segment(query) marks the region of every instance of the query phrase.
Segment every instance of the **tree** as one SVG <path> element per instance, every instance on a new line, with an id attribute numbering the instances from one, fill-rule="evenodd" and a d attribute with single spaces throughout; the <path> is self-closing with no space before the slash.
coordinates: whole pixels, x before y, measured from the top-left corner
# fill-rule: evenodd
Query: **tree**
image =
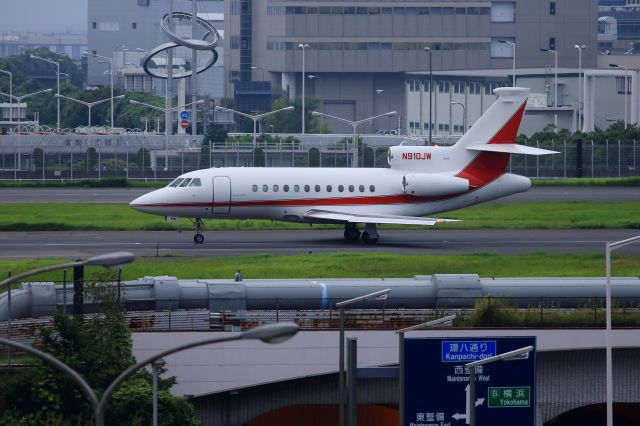
<path id="1" fill-rule="evenodd" d="M 51 354 L 81 374 L 99 396 L 119 374 L 135 362 L 132 352 L 132 341 L 125 313 L 115 302 L 113 287 L 94 283 L 87 288 L 87 292 L 102 302 L 102 312 L 90 319 L 74 316 L 66 316 L 60 311 L 55 312 L 53 329 L 41 329 L 39 349 Z M 0 425 L 40 425 L 44 424 L 71 425 L 91 424 L 93 420 L 93 411 L 88 400 L 75 383 L 65 374 L 41 362 L 37 362 L 33 367 L 0 383 L 0 397 L 6 401 L 6 408 L 0 420 Z M 147 372 L 139 372 L 118 389 L 107 406 L 106 421 L 107 425 L 146 425 L 151 423 L 151 375 Z M 198 425 L 193 409 L 184 399 L 170 395 L 169 390 L 175 383 L 175 378 L 159 379 L 159 419 L 161 425 Z"/>
<path id="2" fill-rule="evenodd" d="M 292 111 L 284 111 L 267 117 L 263 120 L 264 126 L 273 125 L 275 132 L 284 133 L 300 133 L 302 129 L 300 114 L 302 105 L 301 98 L 295 98 L 290 102 L 286 97 L 279 97 L 272 102 L 272 110 L 280 109 L 292 105 L 296 108 Z M 307 133 L 329 133 L 328 126 L 320 121 L 318 118 L 311 115 L 312 111 L 317 109 L 320 101 L 316 98 L 306 97 L 305 108 L 305 129 Z"/>

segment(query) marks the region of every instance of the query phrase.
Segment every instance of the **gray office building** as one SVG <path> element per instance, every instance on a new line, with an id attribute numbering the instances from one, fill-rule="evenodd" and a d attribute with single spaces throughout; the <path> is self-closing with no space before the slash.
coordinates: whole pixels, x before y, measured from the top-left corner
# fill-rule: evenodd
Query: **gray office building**
<path id="1" fill-rule="evenodd" d="M 514 51 L 512 45 L 499 40 L 514 42 L 517 68 L 541 68 L 554 66 L 554 54 L 539 50 L 543 48 L 556 51 L 560 67 L 577 67 L 578 52 L 574 45 L 587 45 L 581 56 L 584 67 L 596 67 L 598 0 L 427 1 L 348 1 L 272 0 L 266 1 L 232 0 L 225 2 L 225 60 L 228 84 L 238 81 L 269 80 L 275 89 L 279 88 L 290 97 L 302 96 L 303 49 L 305 56 L 305 95 L 320 99 L 322 112 L 352 120 L 359 120 L 391 110 L 397 110 L 399 117 L 379 119 L 363 131 L 373 131 L 400 126 L 406 132 L 406 109 L 405 72 L 429 70 L 429 53 L 424 50 L 425 45 L 431 48 L 432 70 L 437 71 L 480 69 L 508 69 L 512 67 Z M 350 128 L 336 123 L 329 123 L 335 132 L 348 132 Z"/>

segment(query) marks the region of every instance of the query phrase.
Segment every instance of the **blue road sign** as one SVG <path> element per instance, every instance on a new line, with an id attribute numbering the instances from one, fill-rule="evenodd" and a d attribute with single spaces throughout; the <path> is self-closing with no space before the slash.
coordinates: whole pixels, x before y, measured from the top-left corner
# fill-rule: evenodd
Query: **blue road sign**
<path id="1" fill-rule="evenodd" d="M 481 337 L 448 339 L 416 338 L 405 338 L 405 418 L 402 423 L 407 426 L 464 426 L 469 424 L 469 410 L 472 403 L 476 408 L 477 425 L 508 426 L 506 425 L 535 426 L 535 341 L 535 337 Z M 464 364 L 524 347 L 534 345 L 534 349 L 528 360 L 508 361 L 498 361 L 476 367 L 476 401 L 470 401 L 469 384 L 469 373 Z"/>
<path id="2" fill-rule="evenodd" d="M 190 116 L 190 115 L 189 111 L 184 110 L 180 112 L 180 119 L 183 120 L 188 120 Z"/>

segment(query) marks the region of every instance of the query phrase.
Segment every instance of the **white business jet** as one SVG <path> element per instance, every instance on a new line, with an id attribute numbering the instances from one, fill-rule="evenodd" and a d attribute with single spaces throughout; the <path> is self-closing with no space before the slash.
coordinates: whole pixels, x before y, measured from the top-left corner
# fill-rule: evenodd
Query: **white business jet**
<path id="1" fill-rule="evenodd" d="M 211 168 L 185 173 L 163 188 L 141 196 L 130 203 L 131 207 L 140 211 L 167 217 L 184 217 L 193 221 L 195 232 L 194 241 L 199 244 L 204 241 L 202 219 L 266 219 L 292 222 L 344 224 L 344 237 L 348 242 L 361 240 L 368 245 L 378 241 L 377 224 L 433 225 L 451 220 L 423 216 L 462 208 L 528 190 L 532 184 L 527 177 L 506 173 L 510 154 L 544 155 L 556 152 L 514 144 L 527 102 L 528 88 L 495 88 L 497 100 L 461 139 L 452 147 L 422 146 L 393 146 L 388 149 L 389 168 L 259 168 L 255 167 Z M 358 224 L 364 225 L 361 233 Z"/>

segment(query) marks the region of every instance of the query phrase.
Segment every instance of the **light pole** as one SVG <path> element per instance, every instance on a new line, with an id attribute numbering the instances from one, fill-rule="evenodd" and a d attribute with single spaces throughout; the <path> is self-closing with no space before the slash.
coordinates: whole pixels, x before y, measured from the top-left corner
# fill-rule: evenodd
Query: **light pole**
<path id="1" fill-rule="evenodd" d="M 582 120 L 581 116 L 582 104 L 583 85 L 582 59 L 582 50 L 586 49 L 586 45 L 579 45 L 577 44 L 573 47 L 578 50 L 579 56 L 578 67 L 579 71 L 578 80 L 578 114 L 577 127 L 578 131 L 582 131 L 581 120 Z"/>
<path id="2" fill-rule="evenodd" d="M 432 130 L 433 124 L 432 120 L 433 112 L 432 114 L 433 106 L 432 102 L 434 89 L 433 86 L 432 59 L 432 51 L 430 47 L 424 47 L 424 50 L 429 53 L 429 145 L 432 145 Z"/>
<path id="3" fill-rule="evenodd" d="M 612 361 L 612 350 L 610 336 L 612 328 L 611 311 L 611 253 L 612 251 L 640 241 L 640 236 L 630 238 L 612 243 L 606 242 L 606 296 L 606 330 L 605 334 L 606 356 L 606 394 L 607 402 L 606 407 L 607 417 L 606 426 L 613 426 L 613 384 Z"/>
<path id="4" fill-rule="evenodd" d="M 62 95 L 55 94 L 55 98 L 64 99 L 86 106 L 88 109 L 88 127 L 91 127 L 91 111 L 92 107 L 105 102 L 110 101 L 113 106 L 113 99 L 120 99 L 125 98 L 125 95 L 121 95 L 100 100 L 93 102 L 88 102 L 84 101 L 74 98 Z M 113 125 L 113 121 L 111 124 Z"/>
<path id="5" fill-rule="evenodd" d="M 216 106 L 215 109 L 219 111 L 226 111 L 230 112 L 249 118 L 253 120 L 253 144 L 255 148 L 256 142 L 257 126 L 257 122 L 263 118 L 279 112 L 286 111 L 294 110 L 294 106 L 290 106 L 276 110 L 256 115 L 250 114 L 219 106 Z"/>
<path id="6" fill-rule="evenodd" d="M 2 73 L 8 75 L 10 80 L 10 88 L 9 86 L 10 92 L 10 96 L 12 96 L 13 96 L 13 81 L 12 72 L 0 69 L 0 73 Z M 12 98 L 10 97 L 9 119 L 10 122 L 14 121 L 13 120 L 13 105 Z"/>
<path id="7" fill-rule="evenodd" d="M 251 66 L 251 69 L 254 70 L 260 70 L 261 72 L 261 80 L 264 81 L 264 69 L 260 67 L 256 66 Z"/>
<path id="8" fill-rule="evenodd" d="M 302 49 L 302 103 L 301 101 L 302 107 L 302 128 L 301 126 L 303 136 L 305 133 L 305 65 L 306 49 L 310 45 L 305 43 L 301 43 L 297 46 Z"/>
<path id="9" fill-rule="evenodd" d="M 142 368 L 149 364 L 153 364 L 157 359 L 191 348 L 211 344 L 239 340 L 259 340 L 269 344 L 276 344 L 284 342 L 294 336 L 300 328 L 294 323 L 278 323 L 258 327 L 236 334 L 230 334 L 220 337 L 210 338 L 177 346 L 154 355 L 128 368 L 112 382 L 99 399 L 93 389 L 79 373 L 61 361 L 47 353 L 37 350 L 30 346 L 7 339 L 0 338 L 0 344 L 19 349 L 37 357 L 66 373 L 79 385 L 82 391 L 90 401 L 94 414 L 95 426 L 104 426 L 104 418 L 106 406 L 115 390 L 128 378 Z"/>
<path id="10" fill-rule="evenodd" d="M 336 303 L 336 307 L 339 308 L 339 387 L 338 391 L 339 409 L 339 422 L 340 426 L 344 426 L 345 422 L 345 398 L 346 394 L 345 389 L 344 353 L 344 307 L 355 303 L 380 297 L 380 298 L 385 297 L 391 292 L 391 289 L 385 289 Z"/>
<path id="11" fill-rule="evenodd" d="M 404 392 L 404 371 L 405 367 L 404 362 L 404 340 L 406 332 L 439 326 L 444 326 L 451 325 L 457 316 L 455 314 L 405 328 L 395 331 L 399 338 L 399 415 L 399 425 L 404 426 L 405 410 L 405 405 L 404 401 L 405 397 Z"/>
<path id="12" fill-rule="evenodd" d="M 625 73 L 624 76 L 624 82 L 623 86 L 624 94 L 624 128 L 626 131 L 627 127 L 627 92 L 628 94 L 627 86 L 628 74 L 627 76 L 628 69 L 627 67 L 623 65 L 613 64 L 609 64 L 610 67 L 615 68 L 623 68 Z"/>
<path id="13" fill-rule="evenodd" d="M 476 426 L 476 407 L 475 403 L 476 399 L 476 366 L 482 365 L 501 360 L 524 360 L 529 358 L 529 353 L 534 350 L 533 346 L 528 346 L 487 358 L 465 364 L 469 371 L 469 401 L 471 401 L 469 405 L 468 420 L 468 424 L 471 426 Z"/>
<path id="14" fill-rule="evenodd" d="M 113 69 L 113 59 L 103 56 L 92 53 L 88 51 L 82 52 L 86 56 L 91 56 L 102 59 L 109 62 L 109 67 L 110 80 L 111 92 L 111 119 L 110 123 L 112 128 L 115 127 L 114 118 L 114 105 L 113 101 L 114 97 L 114 92 Z"/>
<path id="15" fill-rule="evenodd" d="M 508 44 L 512 46 L 513 67 L 513 72 L 512 87 L 516 87 L 516 44 L 517 43 L 506 40 L 501 39 L 497 41 L 504 44 Z"/>
<path id="16" fill-rule="evenodd" d="M 376 89 L 375 91 L 376 95 L 382 95 L 380 94 L 384 93 L 384 89 Z M 389 121 L 387 124 L 387 130 L 391 131 L 390 126 L 391 128 Z M 387 108 L 389 111 L 389 104 Z M 375 107 L 374 109 L 374 114 L 375 112 Z M 375 130 L 375 125 L 374 128 Z"/>
<path id="17" fill-rule="evenodd" d="M 50 89 L 46 89 L 35 92 L 20 96 L 17 96 L 0 92 L 0 95 L 6 96 L 13 100 L 14 99 L 17 101 L 18 105 L 18 109 L 20 109 L 20 104 L 22 100 L 30 97 L 36 95 L 44 93 L 48 93 L 52 91 L 52 89 L 48 88 Z M 18 127 L 20 127 L 21 118 L 19 113 L 18 120 Z"/>
<path id="18" fill-rule="evenodd" d="M 464 104 L 460 102 L 454 102 L 456 101 L 452 102 L 451 101 L 451 105 L 458 105 L 462 107 L 463 121 L 463 130 L 462 135 L 463 133 L 463 136 L 466 131 L 466 109 Z"/>
<path id="19" fill-rule="evenodd" d="M 381 117 L 388 116 L 394 116 L 398 113 L 396 111 L 392 111 L 382 114 L 371 117 L 366 118 L 358 121 L 353 121 L 323 113 L 316 111 L 312 111 L 312 116 L 323 117 L 331 118 L 345 123 L 352 126 L 353 131 L 353 135 L 352 144 L 353 154 L 352 167 L 358 167 L 358 156 L 357 135 L 356 131 L 358 126 L 362 124 L 376 119 Z"/>
<path id="20" fill-rule="evenodd" d="M 151 363 L 152 367 L 152 426 L 158 426 L 158 387 L 157 383 L 158 375 L 158 370 L 164 368 L 166 362 L 161 358 L 155 360 Z"/>
<path id="21" fill-rule="evenodd" d="M 135 100 L 129 100 L 129 103 L 133 105 L 139 105 L 143 106 L 165 113 L 165 117 L 171 116 L 170 111 L 186 108 L 187 104 L 174 107 L 168 109 L 159 107 L 154 105 L 142 102 Z M 164 167 L 168 172 L 168 144 L 170 123 L 166 122 L 165 125 L 165 162 Z M 201 99 L 190 105 L 196 106 L 194 105 L 202 103 L 206 101 Z"/>
<path id="22" fill-rule="evenodd" d="M 32 59 L 38 60 L 52 64 L 56 65 L 57 69 L 56 73 L 57 77 L 57 94 L 60 95 L 60 64 L 59 62 L 40 57 L 32 54 L 30 57 Z M 57 130 L 60 130 L 60 100 L 58 97 L 57 102 Z"/>
<path id="23" fill-rule="evenodd" d="M 558 130 L 558 116 L 557 112 L 558 104 L 558 53 L 556 50 L 541 48 L 540 50 L 543 52 L 553 53 L 555 61 L 554 70 L 554 107 L 556 110 L 554 116 L 554 120 L 555 132 L 559 131 Z"/>
<path id="24" fill-rule="evenodd" d="M 141 368 L 169 355 L 188 349 L 215 343 L 239 340 L 260 340 L 265 343 L 274 344 L 282 343 L 295 335 L 299 329 L 298 325 L 294 323 L 281 323 L 263 325 L 262 326 L 240 333 L 211 338 L 203 340 L 188 343 L 169 349 L 165 350 L 139 362 L 128 368 L 115 379 L 105 390 L 95 410 L 96 422 L 96 426 L 103 426 L 106 406 L 111 396 L 118 387 L 122 383 Z"/>
<path id="25" fill-rule="evenodd" d="M 9 341 L 11 341 L 11 333 L 12 329 L 11 316 L 11 290 L 10 285 L 25 278 L 43 273 L 87 265 L 93 265 L 97 266 L 110 267 L 129 263 L 133 261 L 135 257 L 132 253 L 126 252 L 114 252 L 96 256 L 83 260 L 79 260 L 60 264 L 44 266 L 39 268 L 21 273 L 10 277 L 0 282 L 0 291 L 3 287 L 7 287 L 8 304 L 7 309 L 8 318 L 7 325 L 7 336 Z M 11 351 L 9 348 L 8 355 L 8 363 L 11 364 Z"/>

